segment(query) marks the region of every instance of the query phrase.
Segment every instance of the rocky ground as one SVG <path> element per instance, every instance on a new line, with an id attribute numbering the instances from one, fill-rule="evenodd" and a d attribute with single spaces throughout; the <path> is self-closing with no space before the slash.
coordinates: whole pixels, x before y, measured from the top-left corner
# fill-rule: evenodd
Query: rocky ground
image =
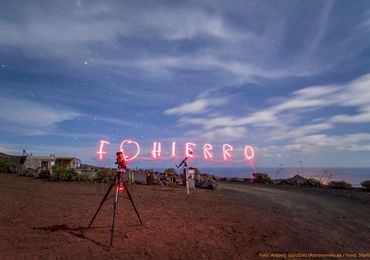
<path id="1" fill-rule="evenodd" d="M 185 189 L 156 185 L 133 185 L 131 191 L 145 225 L 139 225 L 134 211 L 126 197 L 120 200 L 113 248 L 109 248 L 111 216 L 111 200 L 105 204 L 92 229 L 88 230 L 86 228 L 108 186 L 104 184 L 84 183 L 54 183 L 37 179 L 0 173 L 0 259 L 130 259 L 258 259 L 258 253 L 370 253 L 370 193 L 362 191 L 344 191 L 248 184 L 221 184 L 217 191 L 197 189 L 189 197 L 185 193 Z"/>

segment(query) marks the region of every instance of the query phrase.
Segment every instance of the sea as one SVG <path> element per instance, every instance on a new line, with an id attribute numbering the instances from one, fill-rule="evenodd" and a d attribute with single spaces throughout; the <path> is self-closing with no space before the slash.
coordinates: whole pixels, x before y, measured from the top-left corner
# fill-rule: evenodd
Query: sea
<path id="1" fill-rule="evenodd" d="M 308 168 L 296 168 L 290 167 L 278 168 L 264 167 L 258 168 L 258 167 L 254 170 L 257 172 L 261 172 L 266 173 L 273 179 L 283 179 L 292 177 L 297 174 L 302 176 L 306 178 L 313 178 L 319 180 L 325 184 L 331 181 L 345 181 L 351 184 L 355 187 L 360 187 L 362 182 L 366 180 L 370 180 L 370 168 L 314 168 L 316 167 Z M 198 167 L 201 173 L 207 173 L 212 174 L 219 177 L 224 177 L 253 178 L 252 174 L 255 171 L 250 168 L 242 167 L 215 167 L 211 168 L 203 167 Z M 163 171 L 165 169 L 154 169 L 159 171 Z"/>

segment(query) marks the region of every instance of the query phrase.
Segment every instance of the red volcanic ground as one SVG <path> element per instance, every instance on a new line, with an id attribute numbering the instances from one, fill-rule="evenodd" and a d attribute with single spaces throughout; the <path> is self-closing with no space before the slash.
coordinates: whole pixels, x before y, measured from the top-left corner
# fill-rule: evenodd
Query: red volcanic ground
<path id="1" fill-rule="evenodd" d="M 92 229 L 85 230 L 107 188 L 104 184 L 53 183 L 36 179 L 5 174 L 0 174 L 0 259 L 53 259 L 57 258 L 70 259 L 141 259 L 145 258 L 162 259 L 257 259 L 259 253 L 370 253 L 370 193 L 359 191 L 338 191 L 266 186 L 222 184 L 219 191 L 197 190 L 187 197 L 183 188 L 171 188 L 163 186 L 134 185 L 130 188 L 144 223 L 143 227 L 139 224 L 134 211 L 126 197 L 120 200 L 113 248 L 109 248 L 112 202 L 107 202 L 98 216 Z"/>

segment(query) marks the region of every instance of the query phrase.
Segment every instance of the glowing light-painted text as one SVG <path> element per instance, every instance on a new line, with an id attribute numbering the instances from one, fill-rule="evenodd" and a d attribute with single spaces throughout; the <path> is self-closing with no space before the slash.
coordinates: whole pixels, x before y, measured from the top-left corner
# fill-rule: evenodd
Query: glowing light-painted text
<path id="1" fill-rule="evenodd" d="M 98 152 L 97 150 L 98 157 L 99 159 L 103 159 L 103 154 L 105 154 L 107 153 L 103 151 L 103 148 L 104 144 L 111 144 L 107 141 L 101 140 L 100 142 L 100 146 Z"/>
<path id="2" fill-rule="evenodd" d="M 140 152 L 140 147 L 138 143 L 134 141 L 130 140 L 124 140 L 120 145 L 120 150 L 123 154 L 125 158 L 126 161 L 130 161 L 133 160 L 139 156 Z M 124 146 L 126 144 L 133 144 L 135 145 L 137 150 L 135 154 L 131 157 L 130 157 L 125 153 Z"/>
<path id="3" fill-rule="evenodd" d="M 185 144 L 186 149 L 185 154 L 186 157 L 190 158 L 194 158 L 194 150 L 193 150 L 196 145 L 195 143 L 191 143 L 189 142 Z"/>
<path id="4" fill-rule="evenodd" d="M 153 145 L 152 155 L 154 159 L 162 157 L 161 156 L 161 143 L 159 142 L 154 142 Z"/>
<path id="5" fill-rule="evenodd" d="M 213 149 L 212 145 L 207 143 L 207 145 L 206 143 L 203 147 L 204 159 L 209 160 L 213 159 L 213 155 L 211 154 L 211 150 Z"/>
<path id="6" fill-rule="evenodd" d="M 233 151 L 233 147 L 232 146 L 228 144 L 224 144 L 222 149 L 223 151 L 223 156 L 224 160 L 231 160 L 231 156 L 230 152 Z"/>
<path id="7" fill-rule="evenodd" d="M 177 155 L 176 150 L 176 143 L 177 142 L 173 141 L 170 146 L 170 150 L 168 153 L 164 152 L 164 154 L 167 154 L 167 158 L 162 158 L 162 143 L 157 141 L 153 142 L 152 148 L 150 152 L 152 158 L 139 157 L 141 152 L 140 145 L 136 141 L 130 140 L 124 140 L 120 145 L 120 150 L 123 154 L 126 161 L 131 161 L 135 159 L 157 160 L 158 159 L 169 159 L 176 158 Z M 243 155 L 244 159 L 240 160 L 233 160 L 232 155 L 234 148 L 229 144 L 222 144 L 221 157 L 224 160 L 216 160 L 213 147 L 211 144 L 207 143 L 203 145 L 203 159 L 205 160 L 217 162 L 227 161 L 229 162 L 238 163 L 246 160 L 251 167 L 254 168 L 255 151 L 252 146 L 248 145 L 244 146 L 244 153 Z M 198 144 L 191 142 L 185 142 L 184 153 L 185 157 L 195 159 L 196 157 L 195 150 Z M 98 159 L 103 159 L 107 153 L 104 149 L 106 144 L 107 145 L 111 143 L 102 139 L 99 143 L 99 147 L 97 153 Z"/>

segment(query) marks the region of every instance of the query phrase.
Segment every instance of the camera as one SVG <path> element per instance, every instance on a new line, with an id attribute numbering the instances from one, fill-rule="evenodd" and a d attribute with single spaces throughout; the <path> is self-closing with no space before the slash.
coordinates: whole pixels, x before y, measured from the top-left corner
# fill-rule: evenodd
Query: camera
<path id="1" fill-rule="evenodd" d="M 115 164 L 119 165 L 118 166 L 118 168 L 126 169 L 127 164 L 125 158 L 125 157 L 122 151 L 120 151 L 116 153 L 116 160 Z"/>

